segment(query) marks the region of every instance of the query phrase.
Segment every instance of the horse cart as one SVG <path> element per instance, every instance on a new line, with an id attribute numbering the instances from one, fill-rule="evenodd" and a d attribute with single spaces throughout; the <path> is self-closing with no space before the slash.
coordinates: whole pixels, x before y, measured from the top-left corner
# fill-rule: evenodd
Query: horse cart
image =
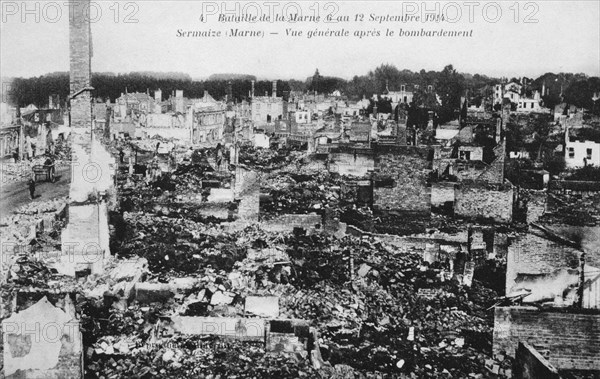
<path id="1" fill-rule="evenodd" d="M 32 167 L 35 182 L 39 182 L 46 181 L 52 183 L 56 181 L 56 168 L 54 163 L 50 164 L 36 165 Z"/>

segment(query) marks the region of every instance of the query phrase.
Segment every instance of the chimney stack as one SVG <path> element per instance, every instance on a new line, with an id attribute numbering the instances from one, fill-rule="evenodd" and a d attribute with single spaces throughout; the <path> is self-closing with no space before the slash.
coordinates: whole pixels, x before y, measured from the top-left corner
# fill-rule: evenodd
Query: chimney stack
<path id="1" fill-rule="evenodd" d="M 227 87 L 227 100 L 229 101 L 233 101 L 232 88 L 232 83 L 233 82 L 229 81 Z"/>
<path id="2" fill-rule="evenodd" d="M 251 80 L 251 98 L 253 98 L 255 93 L 255 81 L 253 80 Z"/>
<path id="3" fill-rule="evenodd" d="M 275 81 L 277 80 L 273 81 L 272 88 L 272 98 L 276 98 L 277 96 L 277 81 Z"/>

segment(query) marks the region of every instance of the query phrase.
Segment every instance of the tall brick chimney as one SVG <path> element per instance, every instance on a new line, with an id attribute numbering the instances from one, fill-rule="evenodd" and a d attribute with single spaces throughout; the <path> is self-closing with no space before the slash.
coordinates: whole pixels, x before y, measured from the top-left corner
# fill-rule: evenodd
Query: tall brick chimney
<path id="1" fill-rule="evenodd" d="M 58 268 L 60 273 L 73 276 L 80 272 L 90 271 L 94 274 L 100 274 L 103 270 L 105 258 L 110 255 L 108 227 L 108 208 L 106 199 L 114 182 L 114 159 L 97 138 L 93 137 L 92 126 L 91 61 L 92 53 L 91 26 L 89 11 L 90 7 L 90 0 L 69 0 L 70 78 L 70 108 L 72 151 L 71 181 L 70 185 L 68 215 L 68 224 L 61 234 L 62 254 Z M 104 118 L 108 114 L 100 114 L 99 117 Z"/>
<path id="2" fill-rule="evenodd" d="M 251 82 L 251 98 L 253 98 L 255 93 L 255 82 L 253 79 Z"/>
<path id="3" fill-rule="evenodd" d="M 92 54 L 90 13 L 90 0 L 70 0 L 69 5 L 70 59 L 70 95 L 71 117 L 71 127 L 76 128 L 91 128 L 92 118 L 92 100 L 89 88 L 91 88 L 91 60 Z"/>
<path id="4" fill-rule="evenodd" d="M 275 81 L 277 80 L 273 81 L 272 88 L 272 98 L 276 98 L 277 96 L 277 81 Z"/>

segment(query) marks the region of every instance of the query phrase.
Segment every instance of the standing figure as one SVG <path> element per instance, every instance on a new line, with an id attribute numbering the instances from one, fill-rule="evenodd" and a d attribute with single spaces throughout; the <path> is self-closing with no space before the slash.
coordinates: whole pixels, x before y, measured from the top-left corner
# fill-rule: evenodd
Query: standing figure
<path id="1" fill-rule="evenodd" d="M 28 186 L 30 195 L 30 198 L 33 200 L 35 196 L 35 180 L 32 178 L 30 178 L 28 182 Z"/>
<path id="2" fill-rule="evenodd" d="M 221 165 L 223 157 L 222 147 L 220 143 L 219 143 L 216 148 L 216 160 L 217 170 L 220 170 Z"/>

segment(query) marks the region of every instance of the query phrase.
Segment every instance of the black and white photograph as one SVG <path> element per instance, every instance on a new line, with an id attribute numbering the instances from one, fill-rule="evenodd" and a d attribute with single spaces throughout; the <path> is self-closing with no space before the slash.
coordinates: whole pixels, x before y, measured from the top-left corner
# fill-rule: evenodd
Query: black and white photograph
<path id="1" fill-rule="evenodd" d="M 0 0 L 0 379 L 421 379 L 600 379 L 600 0 L 423 1 L 385 0 L 208 1 L 198 0 Z"/>

